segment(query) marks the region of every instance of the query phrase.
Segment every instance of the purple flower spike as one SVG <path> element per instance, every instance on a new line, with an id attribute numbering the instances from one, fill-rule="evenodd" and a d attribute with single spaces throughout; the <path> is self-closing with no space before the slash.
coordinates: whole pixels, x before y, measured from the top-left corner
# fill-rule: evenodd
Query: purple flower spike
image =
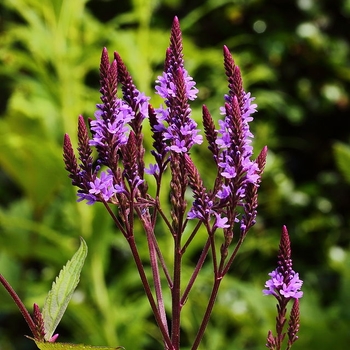
<path id="1" fill-rule="evenodd" d="M 298 338 L 297 333 L 299 329 L 299 299 L 303 296 L 303 292 L 300 290 L 303 282 L 299 277 L 299 274 L 292 269 L 292 263 L 289 234 L 286 227 L 283 226 L 279 249 L 277 267 L 273 272 L 269 273 L 270 278 L 265 285 L 266 289 L 263 290 L 264 295 L 272 295 L 277 299 L 278 303 L 277 307 L 276 328 L 277 335 L 275 337 L 269 330 L 266 346 L 272 350 L 277 350 L 281 349 L 282 343 L 286 335 L 288 335 L 288 350 L 291 346 Z M 289 325 L 287 332 L 284 331 L 284 326 L 286 323 L 287 304 L 293 299 L 293 304 L 288 325 Z"/>
<path id="2" fill-rule="evenodd" d="M 253 119 L 251 115 L 256 111 L 257 105 L 252 103 L 253 99 L 250 94 L 245 92 L 243 88 L 241 74 L 226 46 L 224 46 L 224 63 L 229 89 L 228 94 L 224 96 L 225 106 L 220 108 L 223 119 L 218 121 L 220 128 L 216 131 L 214 122 L 207 108 L 203 105 L 203 122 L 206 136 L 210 150 L 217 165 L 219 174 L 213 194 L 219 201 L 218 212 L 228 219 L 227 224 L 231 231 L 236 223 L 240 223 L 240 232 L 242 237 L 246 235 L 250 228 L 255 224 L 257 202 L 257 192 L 266 161 L 267 151 L 266 146 L 257 158 L 252 160 L 253 148 L 251 144 L 253 136 L 248 125 Z M 237 210 L 237 205 L 243 208 L 243 215 L 239 214 Z"/>
<path id="3" fill-rule="evenodd" d="M 295 272 L 292 268 L 292 263 L 290 246 L 290 242 L 288 232 L 286 227 L 284 225 L 282 232 L 278 257 L 278 267 L 268 275 L 272 277 L 266 282 L 265 287 L 269 289 L 262 290 L 265 295 L 274 295 L 278 300 L 287 299 L 292 299 L 290 298 L 298 299 L 302 297 L 303 293 L 300 291 L 303 281 L 299 279 L 299 274 Z"/>
<path id="4" fill-rule="evenodd" d="M 182 36 L 178 19 L 175 17 L 172 28 L 170 42 L 170 46 L 167 51 L 165 63 L 165 69 L 162 76 L 158 76 L 156 89 L 157 93 L 165 100 L 166 110 L 162 107 L 156 110 L 159 125 L 155 126 L 155 130 L 163 131 L 163 142 L 167 145 L 166 149 L 179 153 L 187 153 L 194 144 L 201 144 L 203 141 L 202 136 L 198 135 L 197 124 L 190 117 L 191 111 L 188 100 L 194 100 L 198 91 L 195 87 L 195 83 L 184 67 L 182 48 Z M 164 121 L 168 126 L 163 125 Z"/>
<path id="5" fill-rule="evenodd" d="M 95 114 L 96 120 L 91 121 L 90 125 L 93 138 L 90 142 L 90 146 L 96 146 L 99 156 L 100 163 L 106 165 L 113 170 L 118 160 L 118 151 L 122 145 L 126 144 L 128 138 L 127 136 L 128 130 L 127 125 L 135 118 L 135 113 L 128 104 L 116 96 L 118 80 L 118 74 L 117 61 L 115 60 L 110 64 L 107 50 L 104 47 L 102 54 L 100 68 L 101 99 L 102 103 L 97 105 L 98 109 Z"/>
<path id="6" fill-rule="evenodd" d="M 138 90 L 134 84 L 133 80 L 122 59 L 119 54 L 115 51 L 114 56 L 117 63 L 118 79 L 122 86 L 123 97 L 126 103 L 130 106 L 136 116 L 133 119 L 130 124 L 136 135 L 140 134 L 142 127 L 141 125 L 143 120 L 148 117 L 148 110 L 150 97 L 148 97 L 143 93 Z"/>
<path id="7" fill-rule="evenodd" d="M 216 139 L 216 143 L 221 150 L 218 161 L 218 165 L 222 168 L 221 174 L 224 178 L 229 179 L 236 178 L 236 188 L 245 187 L 247 183 L 257 184 L 260 178 L 257 163 L 251 159 L 253 150 L 251 143 L 253 136 L 249 128 L 249 124 L 253 119 L 250 115 L 256 111 L 257 104 L 252 104 L 253 98 L 251 98 L 250 93 L 245 93 L 242 86 L 242 80 L 239 68 L 235 64 L 227 47 L 225 45 L 224 52 L 225 68 L 229 83 L 229 94 L 225 96 L 225 107 L 221 107 L 221 114 L 225 115 L 224 120 L 219 121 L 220 127 L 219 134 L 221 135 Z"/>

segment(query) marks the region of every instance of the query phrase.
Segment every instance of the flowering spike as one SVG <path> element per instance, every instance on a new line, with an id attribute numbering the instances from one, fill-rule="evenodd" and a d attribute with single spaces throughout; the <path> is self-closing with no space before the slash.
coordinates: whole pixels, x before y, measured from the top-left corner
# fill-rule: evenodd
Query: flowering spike
<path id="1" fill-rule="evenodd" d="M 282 233 L 279 248 L 279 252 L 278 257 L 280 266 L 282 266 L 286 272 L 290 270 L 291 264 L 291 257 L 290 240 L 288 232 L 286 226 L 282 226 Z"/>
<path id="2" fill-rule="evenodd" d="M 79 186 L 80 184 L 79 168 L 78 167 L 77 162 L 70 139 L 69 135 L 65 133 L 64 137 L 63 148 L 63 156 L 65 165 L 65 169 L 69 172 L 69 176 L 72 180 L 72 184 L 75 186 Z"/>
<path id="3" fill-rule="evenodd" d="M 213 120 L 208 109 L 204 104 L 202 108 L 203 120 L 203 124 L 206 137 L 207 140 L 209 145 L 208 148 L 212 153 L 215 160 L 216 162 L 217 160 L 219 151 L 218 146 L 216 143 L 217 136 L 217 132 L 215 129 L 215 125 Z"/>
<path id="4" fill-rule="evenodd" d="M 228 48 L 225 46 L 223 47 L 224 57 L 224 63 L 226 75 L 228 78 L 229 95 L 232 99 L 235 95 L 239 103 L 240 108 L 244 107 L 243 106 L 243 100 L 245 94 L 243 88 L 243 84 L 241 74 L 238 66 L 236 66 L 231 54 Z"/>
<path id="5" fill-rule="evenodd" d="M 244 214 L 241 220 L 241 235 L 245 235 L 248 231 L 255 223 L 257 213 L 258 199 L 258 188 L 261 181 L 261 177 L 265 167 L 266 161 L 267 151 L 267 147 L 265 146 L 260 153 L 256 161 L 257 166 L 256 173 L 259 177 L 256 184 L 250 182 L 246 186 L 246 201 L 243 205 L 244 209 Z"/>
<path id="6" fill-rule="evenodd" d="M 117 63 L 118 73 L 119 80 L 122 85 L 123 96 L 125 101 L 131 108 L 134 111 L 135 115 L 134 119 L 130 123 L 130 124 L 136 135 L 141 135 L 142 126 L 141 125 L 143 120 L 148 117 L 148 102 L 150 98 L 146 96 L 138 90 L 136 88 L 133 82 L 133 80 L 122 59 L 119 54 L 115 51 L 114 56 Z"/>
<path id="7" fill-rule="evenodd" d="M 156 90 L 161 97 L 165 99 L 166 109 L 160 108 L 156 110 L 158 122 L 157 129 L 163 133 L 163 141 L 167 145 L 167 149 L 178 153 L 187 153 L 193 145 L 202 143 L 202 136 L 198 135 L 197 124 L 190 117 L 191 111 L 188 100 L 194 100 L 198 91 L 195 87 L 195 83 L 188 73 L 184 66 L 182 48 L 182 36 L 178 19 L 175 17 L 171 31 L 170 46 L 167 51 L 163 76 L 158 76 Z"/>
<path id="8" fill-rule="evenodd" d="M 274 295 L 277 300 L 292 299 L 300 299 L 304 293 L 300 291 L 303 281 L 299 279 L 299 274 L 295 272 L 292 268 L 292 264 L 290 244 L 289 235 L 286 226 L 283 226 L 279 249 L 278 258 L 278 266 L 271 274 L 270 272 L 271 279 L 267 281 L 265 286 L 269 289 L 267 289 L 262 292 L 266 295 Z"/>
<path id="9" fill-rule="evenodd" d="M 185 166 L 188 177 L 189 186 L 191 187 L 193 192 L 194 200 L 192 207 L 188 214 L 188 218 L 192 219 L 197 218 L 204 222 L 208 222 L 210 217 L 211 212 L 211 208 L 213 204 L 212 201 L 210 201 L 202 180 L 198 171 L 192 160 L 188 154 L 184 154 Z"/>
<path id="10" fill-rule="evenodd" d="M 269 347 L 270 350 L 279 349 L 286 334 L 283 330 L 286 322 L 287 305 L 292 298 L 295 301 L 302 297 L 303 293 L 304 292 L 300 291 L 303 281 L 299 279 L 299 274 L 292 269 L 292 264 L 290 242 L 289 235 L 286 226 L 283 226 L 279 248 L 277 267 L 273 272 L 269 273 L 270 278 L 265 285 L 268 289 L 263 290 L 264 295 L 272 295 L 278 300 L 277 309 L 278 313 L 276 319 L 276 330 L 277 334 L 274 340 L 278 347 Z M 290 318 L 288 332 L 289 342 L 293 343 L 297 339 L 296 334 L 299 329 L 299 303 L 294 302 Z M 270 343 L 268 334 L 268 344 Z"/>
<path id="11" fill-rule="evenodd" d="M 186 209 L 185 193 L 187 185 L 187 175 L 185 169 L 183 168 L 182 155 L 176 152 L 172 152 L 170 160 L 170 165 L 172 177 L 170 185 L 171 189 L 170 199 L 172 206 L 171 215 L 173 222 L 173 228 L 175 232 L 181 232 L 182 228 L 182 223 Z"/>
<path id="12" fill-rule="evenodd" d="M 163 168 L 163 163 L 165 159 L 167 152 L 167 147 L 165 143 L 163 141 L 163 129 L 158 123 L 158 121 L 157 116 L 155 111 L 151 105 L 149 105 L 149 120 L 151 128 L 152 133 L 152 137 L 154 140 L 153 144 L 154 150 L 151 151 L 158 165 L 159 169 Z"/>
<path id="13" fill-rule="evenodd" d="M 129 123 L 135 134 L 136 150 L 137 153 L 136 158 L 137 166 L 140 178 L 143 178 L 145 165 L 144 164 L 144 156 L 145 150 L 143 146 L 142 123 L 144 119 L 149 117 L 149 97 L 139 91 L 134 84 L 131 76 L 119 54 L 115 51 L 114 56 L 117 63 L 119 80 L 122 85 L 123 96 L 124 100 L 129 106 L 134 113 L 134 117 Z M 147 188 L 145 183 L 143 183 L 142 188 L 143 194 L 146 195 Z"/>
<path id="14" fill-rule="evenodd" d="M 39 341 L 44 341 L 45 333 L 45 327 L 43 317 L 39 307 L 36 303 L 34 303 L 33 308 L 33 320 L 35 324 L 37 332 L 36 331 L 35 339 Z"/>
<path id="15" fill-rule="evenodd" d="M 108 51 L 104 47 L 101 55 L 100 72 L 100 83 L 101 87 L 100 89 L 102 102 L 106 105 L 109 105 L 111 109 L 110 111 L 106 110 L 107 114 L 105 117 L 107 117 L 108 113 L 113 111 L 112 109 L 114 106 L 115 100 L 115 96 L 117 92 L 117 86 L 118 78 L 117 65 L 115 60 L 110 64 L 109 60 Z"/>
<path id="16" fill-rule="evenodd" d="M 136 140 L 135 135 L 133 131 L 131 131 L 126 145 L 123 148 L 123 156 L 122 163 L 123 161 L 124 170 L 123 174 L 127 181 L 130 185 L 134 183 L 135 177 L 136 177 L 138 173 L 137 166 L 137 161 Z"/>
<path id="17" fill-rule="evenodd" d="M 103 82 L 103 81 L 108 79 L 108 74 L 110 66 L 109 58 L 107 49 L 105 46 L 102 51 L 100 63 L 100 81 L 102 86 Z"/>
<path id="18" fill-rule="evenodd" d="M 259 155 L 257 158 L 256 162 L 257 162 L 260 174 L 261 176 L 265 168 L 266 164 L 267 153 L 268 149 L 267 146 L 264 146 Z"/>
<path id="19" fill-rule="evenodd" d="M 175 15 L 173 22 L 172 29 L 171 27 L 170 44 L 170 48 L 171 54 L 169 58 L 169 62 L 170 66 L 172 66 L 174 70 L 183 66 L 183 55 L 182 50 L 183 52 L 182 39 L 182 35 L 178 18 Z"/>
<path id="20" fill-rule="evenodd" d="M 92 155 L 92 150 L 89 144 L 89 136 L 85 121 L 83 117 L 79 115 L 78 122 L 78 146 L 79 158 L 81 162 L 80 166 L 81 168 L 84 172 L 88 180 L 91 180 L 90 176 L 92 173 L 92 167 L 93 159 L 91 155 Z"/>
<path id="21" fill-rule="evenodd" d="M 90 126 L 93 137 L 89 144 L 96 147 L 99 154 L 99 159 L 100 163 L 108 166 L 115 171 L 115 166 L 118 162 L 119 157 L 117 152 L 121 145 L 126 143 L 127 139 L 125 134 L 127 130 L 124 126 L 133 119 L 134 114 L 128 106 L 116 97 L 118 80 L 117 63 L 115 59 L 110 65 L 107 51 L 104 47 L 101 57 L 100 71 L 101 97 L 102 104 L 97 104 L 98 109 L 95 113 L 96 120 L 91 121 Z"/>
<path id="22" fill-rule="evenodd" d="M 229 91 L 225 98 L 225 105 L 220 109 L 225 118 L 219 121 L 220 129 L 215 142 L 219 148 L 217 162 L 221 179 L 217 178 L 215 189 L 216 196 L 221 200 L 221 204 L 229 205 L 227 211 L 229 222 L 232 228 L 236 221 L 240 221 L 241 231 L 243 237 L 255 222 L 257 201 L 256 194 L 258 190 L 253 188 L 258 186 L 261 174 L 257 162 L 252 160 L 253 149 L 251 145 L 253 135 L 249 129 L 249 123 L 252 119 L 251 114 L 256 111 L 256 105 L 251 103 L 254 99 L 250 97 L 250 93 L 245 93 L 242 86 L 242 80 L 240 72 L 238 68 L 235 64 L 229 51 L 225 45 L 224 50 L 224 60 L 225 70 L 228 80 Z M 241 220 L 237 219 L 236 208 L 237 204 L 244 206 L 244 214 Z"/>
<path id="23" fill-rule="evenodd" d="M 300 317 L 299 304 L 299 299 L 295 299 L 292 308 L 290 316 L 288 332 L 288 344 L 290 348 L 292 345 L 298 338 L 297 334 L 299 330 Z"/>

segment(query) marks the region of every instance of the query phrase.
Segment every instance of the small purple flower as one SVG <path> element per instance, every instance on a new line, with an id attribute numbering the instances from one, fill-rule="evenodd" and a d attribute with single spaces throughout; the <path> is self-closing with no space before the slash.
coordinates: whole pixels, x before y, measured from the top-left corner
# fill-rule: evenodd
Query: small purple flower
<path id="1" fill-rule="evenodd" d="M 221 215 L 216 213 L 214 213 L 216 220 L 215 219 L 214 227 L 219 228 L 227 228 L 231 225 L 227 224 L 228 220 L 228 218 L 226 217 L 221 217 Z"/>
<path id="2" fill-rule="evenodd" d="M 127 192 L 123 184 L 117 184 L 114 186 L 116 193 L 120 194 L 121 193 L 122 193 L 126 194 Z"/>
<path id="3" fill-rule="evenodd" d="M 136 95 L 134 98 L 134 102 L 137 107 L 142 119 L 148 118 L 148 109 L 150 97 L 147 96 L 143 93 L 135 89 L 137 97 Z"/>
<path id="4" fill-rule="evenodd" d="M 150 163 L 149 168 L 145 168 L 145 173 L 149 174 L 150 175 L 154 175 L 159 174 L 159 168 L 158 164 L 151 164 Z"/>
<path id="5" fill-rule="evenodd" d="M 97 200 L 96 196 L 91 194 L 83 193 L 85 192 L 79 192 L 82 190 L 78 190 L 77 195 L 78 197 L 77 202 L 82 202 L 80 201 L 86 200 L 88 205 L 93 205 Z"/>
<path id="6" fill-rule="evenodd" d="M 98 196 L 100 195 L 103 199 L 104 201 L 108 201 L 116 192 L 116 191 L 113 185 L 113 175 L 109 172 L 101 172 L 100 178 L 96 177 L 94 181 L 90 182 L 90 188 L 89 193 L 97 197 Z"/>
<path id="7" fill-rule="evenodd" d="M 228 198 L 231 193 L 230 187 L 226 185 L 222 185 L 221 189 L 217 192 L 216 197 L 223 200 L 227 198 Z"/>
<path id="8" fill-rule="evenodd" d="M 303 292 L 300 291 L 303 281 L 299 279 L 299 274 L 291 270 L 289 277 L 290 281 L 287 283 L 285 283 L 285 279 L 283 275 L 279 271 L 278 273 L 278 268 L 270 273 L 269 272 L 270 279 L 265 283 L 265 287 L 268 288 L 263 290 L 264 295 L 272 295 L 278 298 L 282 296 L 286 298 L 291 298 L 298 299 L 303 296 Z"/>

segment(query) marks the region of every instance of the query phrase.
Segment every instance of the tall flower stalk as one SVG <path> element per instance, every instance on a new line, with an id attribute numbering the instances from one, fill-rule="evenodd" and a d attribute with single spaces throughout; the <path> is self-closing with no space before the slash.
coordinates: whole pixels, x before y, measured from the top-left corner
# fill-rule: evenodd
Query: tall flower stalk
<path id="1" fill-rule="evenodd" d="M 244 91 L 240 71 L 233 60 L 228 48 L 224 47 L 224 65 L 228 83 L 228 91 L 224 98 L 224 104 L 216 114 L 221 115 L 217 126 L 207 107 L 203 105 L 203 120 L 204 132 L 218 173 L 210 190 L 205 188 L 200 174 L 190 155 L 191 148 L 200 146 L 203 140 L 197 125 L 192 116 L 190 104 L 196 97 L 198 91 L 194 81 L 185 68 L 182 47 L 182 36 L 178 20 L 175 16 L 171 31 L 169 47 L 166 52 L 163 74 L 156 81 L 156 93 L 164 99 L 164 105 L 154 109 L 149 103 L 149 97 L 138 91 L 119 53 L 115 53 L 111 63 L 107 50 L 103 49 L 100 66 L 101 102 L 97 107 L 94 120 L 88 122 L 90 134 L 82 116 L 78 119 L 78 160 L 75 155 L 68 134 L 64 139 L 64 160 L 73 185 L 78 187 L 78 200 L 89 204 L 102 203 L 127 241 L 162 337 L 165 349 L 179 350 L 181 342 L 180 335 L 181 313 L 204 263 L 210 254 L 213 271 L 213 285 L 196 337 L 192 340 L 191 350 L 197 349 L 201 341 L 210 318 L 221 282 L 229 270 L 243 242 L 256 219 L 258 202 L 257 194 L 266 160 L 267 148 L 263 148 L 257 158 L 253 159 L 252 135 L 249 125 L 256 107 L 250 94 Z M 187 284 L 182 285 L 182 263 L 184 254 L 201 227 L 207 231 L 206 241 Z M 134 228 L 134 220 L 140 220 L 147 240 L 152 277 L 148 279 L 139 253 Z M 163 221 L 173 239 L 173 262 L 168 265 L 158 244 L 156 226 L 159 220 Z M 152 133 L 154 163 L 145 168 L 142 124 L 147 118 L 150 124 Z M 170 213 L 164 212 L 160 198 L 160 191 L 163 186 L 170 188 Z M 156 183 L 155 196 L 148 192 L 146 176 L 153 177 Z M 166 310 L 163 296 L 167 289 L 170 293 L 172 302 L 171 310 Z M 183 236 L 190 220 L 195 220 L 196 224 L 189 235 Z M 185 194 L 188 189 L 192 190 L 193 202 L 188 204 Z M 170 172 L 170 183 L 165 183 L 164 172 Z M 162 287 L 161 281 L 162 275 L 167 280 L 167 288 Z M 93 146 L 97 151 L 98 157 L 93 161 Z M 224 241 L 218 250 L 216 242 L 219 240 Z M 118 86 L 121 86 L 122 93 L 118 97 Z"/>

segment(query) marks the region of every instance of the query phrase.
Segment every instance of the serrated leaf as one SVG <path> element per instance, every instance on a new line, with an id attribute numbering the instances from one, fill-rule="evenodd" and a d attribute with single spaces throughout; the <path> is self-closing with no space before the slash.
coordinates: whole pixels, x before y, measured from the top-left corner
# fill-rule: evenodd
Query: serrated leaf
<path id="1" fill-rule="evenodd" d="M 78 344 L 62 343 L 58 343 L 54 342 L 54 343 L 47 342 L 43 342 L 35 341 L 35 342 L 37 346 L 40 350 L 70 350 L 68 349 L 77 350 L 86 350 L 90 349 L 97 350 L 115 350 L 120 348 L 121 347 L 116 348 L 108 347 L 93 346 Z"/>
<path id="2" fill-rule="evenodd" d="M 343 143 L 338 142 L 336 143 L 335 143 L 333 147 L 335 156 L 336 163 L 338 168 L 344 177 L 347 182 L 350 183 L 350 146 Z"/>
<path id="3" fill-rule="evenodd" d="M 44 322 L 45 334 L 45 340 L 49 341 L 51 338 L 65 311 L 76 287 L 79 281 L 81 272 L 87 253 L 88 248 L 85 241 L 81 238 L 81 243 L 78 250 L 62 269 L 59 274 L 59 275 L 53 283 L 50 291 L 47 296 L 42 312 Z"/>

